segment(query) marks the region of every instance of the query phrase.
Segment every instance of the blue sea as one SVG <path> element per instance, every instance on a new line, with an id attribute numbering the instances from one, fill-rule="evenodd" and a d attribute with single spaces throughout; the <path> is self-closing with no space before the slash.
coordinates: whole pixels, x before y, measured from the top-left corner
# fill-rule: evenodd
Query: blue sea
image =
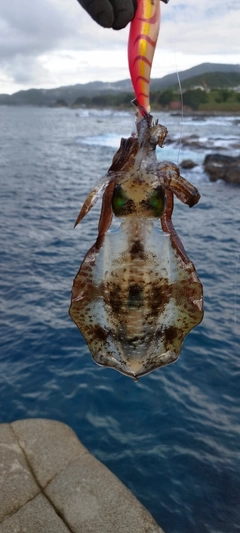
<path id="1" fill-rule="evenodd" d="M 236 155 L 239 144 L 240 121 L 233 117 L 184 117 L 167 114 L 155 115 L 168 129 L 170 142 L 158 151 L 158 158 L 180 163 L 184 159 L 191 158 L 198 164 L 194 169 L 180 172 L 183 176 L 197 186 L 201 195 L 200 203 L 191 209 L 176 200 L 174 224 L 204 286 L 205 313 L 203 321 L 185 340 L 181 355 L 175 364 L 155 371 L 135 382 L 115 371 L 97 366 L 93 361 L 84 340 L 68 314 L 72 281 L 86 252 L 96 240 L 100 201 L 74 231 L 73 225 L 85 197 L 96 181 L 105 174 L 122 137 L 128 137 L 134 127 L 134 114 L 129 112 L 12 107 L 0 106 L 0 368 L 0 423 L 34 417 L 55 419 L 69 424 L 86 447 L 124 482 L 153 515 L 166 533 L 234 533 L 240 530 L 240 187 L 228 185 L 222 182 L 211 183 L 203 170 L 202 163 L 206 153 L 215 152 Z"/>

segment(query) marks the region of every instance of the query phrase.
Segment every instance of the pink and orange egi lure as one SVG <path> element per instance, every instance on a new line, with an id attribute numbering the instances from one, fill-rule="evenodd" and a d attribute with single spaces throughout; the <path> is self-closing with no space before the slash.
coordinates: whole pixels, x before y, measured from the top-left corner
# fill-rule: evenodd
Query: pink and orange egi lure
<path id="1" fill-rule="evenodd" d="M 128 56 L 129 68 L 133 86 L 136 97 L 140 105 L 149 113 L 150 111 L 149 95 L 150 91 L 150 78 L 152 63 L 159 32 L 160 22 L 160 0 L 137 0 L 137 9 L 135 17 L 131 23 L 128 44 Z"/>

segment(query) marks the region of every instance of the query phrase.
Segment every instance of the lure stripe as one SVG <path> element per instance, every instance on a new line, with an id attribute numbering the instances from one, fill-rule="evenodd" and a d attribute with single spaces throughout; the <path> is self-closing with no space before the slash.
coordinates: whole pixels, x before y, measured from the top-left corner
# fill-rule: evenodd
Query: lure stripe
<path id="1" fill-rule="evenodd" d="M 153 58 L 159 32 L 160 12 L 160 0 L 138 0 L 137 12 L 131 24 L 128 45 L 128 57 L 130 74 L 135 95 L 142 107 L 148 112 L 150 112 L 149 96 L 150 86 L 150 77 Z"/>
<path id="2" fill-rule="evenodd" d="M 141 96 L 142 97 L 146 99 L 148 96 L 148 94 L 143 93 L 139 93 L 139 97 L 141 100 Z"/>
<path id="3" fill-rule="evenodd" d="M 137 78 L 137 81 L 143 80 L 143 81 L 148 84 L 151 82 L 145 78 L 146 77 L 140 76 Z"/>
<path id="4" fill-rule="evenodd" d="M 155 24 L 158 20 L 158 15 L 157 8 L 156 10 L 152 17 L 148 18 L 143 18 L 139 17 L 139 21 L 140 20 L 144 22 L 146 22 L 150 24 Z"/>
<path id="5" fill-rule="evenodd" d="M 142 61 L 145 63 L 151 68 L 151 62 L 145 57 L 141 55 L 137 56 L 134 60 L 134 64 L 139 62 Z"/>
<path id="6" fill-rule="evenodd" d="M 134 44 L 133 42 L 133 46 L 135 46 L 139 40 L 143 39 L 147 42 L 153 47 L 157 46 L 156 45 L 156 41 L 154 41 L 148 36 L 146 36 L 142 34 L 140 35 L 136 38 Z"/>

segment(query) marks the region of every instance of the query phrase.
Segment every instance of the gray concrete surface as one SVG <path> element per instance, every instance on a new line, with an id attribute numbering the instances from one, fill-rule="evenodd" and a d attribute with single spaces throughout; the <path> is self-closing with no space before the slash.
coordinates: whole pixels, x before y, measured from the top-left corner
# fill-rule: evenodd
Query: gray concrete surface
<path id="1" fill-rule="evenodd" d="M 14 422 L 10 424 L 0 424 L 0 533 L 163 533 L 151 515 L 124 485 L 100 462 L 83 446 L 72 429 L 60 422 L 42 419 L 29 419 Z"/>

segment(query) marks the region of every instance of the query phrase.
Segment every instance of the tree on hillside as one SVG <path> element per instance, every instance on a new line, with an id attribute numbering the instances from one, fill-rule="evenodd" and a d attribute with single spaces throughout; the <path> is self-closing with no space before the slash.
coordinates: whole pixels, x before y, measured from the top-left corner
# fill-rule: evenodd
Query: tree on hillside
<path id="1" fill-rule="evenodd" d="M 198 89 L 192 90 L 190 89 L 183 93 L 183 101 L 184 105 L 186 105 L 190 107 L 194 110 L 198 109 L 200 104 L 203 103 L 207 103 L 208 99 L 208 96 L 206 92 L 200 89 Z"/>
<path id="2" fill-rule="evenodd" d="M 158 98 L 158 102 L 161 106 L 165 107 L 169 105 L 172 100 L 174 99 L 175 95 L 173 91 L 174 90 L 168 89 L 161 93 L 160 94 Z"/>
<path id="3" fill-rule="evenodd" d="M 222 89 L 218 91 L 218 95 L 216 97 L 216 102 L 218 103 L 222 103 L 227 102 L 232 94 L 232 91 L 230 91 L 226 89 Z"/>

